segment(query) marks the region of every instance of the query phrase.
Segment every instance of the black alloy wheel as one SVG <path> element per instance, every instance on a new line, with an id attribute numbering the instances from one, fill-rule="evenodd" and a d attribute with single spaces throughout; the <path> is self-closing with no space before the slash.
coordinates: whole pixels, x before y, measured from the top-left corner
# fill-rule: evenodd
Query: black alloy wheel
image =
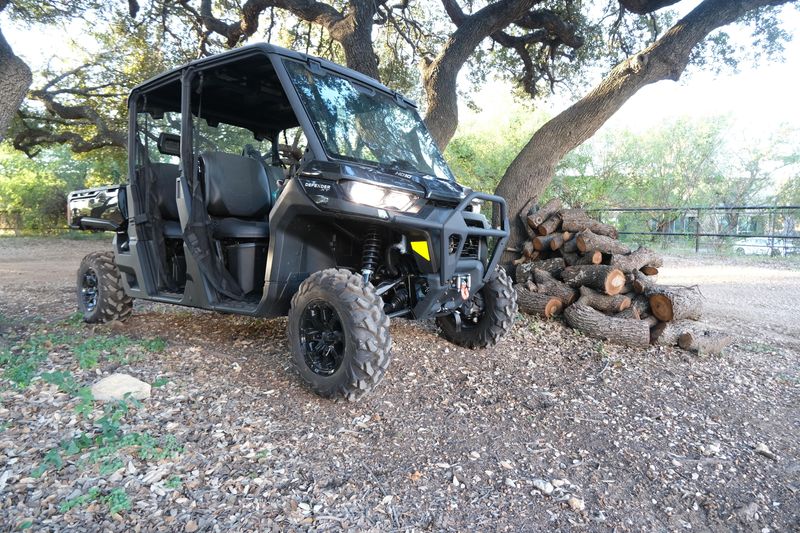
<path id="1" fill-rule="evenodd" d="M 83 305 L 87 311 L 91 313 L 97 307 L 98 289 L 98 281 L 96 272 L 90 268 L 83 273 L 82 279 L 81 290 L 80 288 Z"/>
<path id="2" fill-rule="evenodd" d="M 382 381 L 391 360 L 391 339 L 388 319 L 383 310 L 384 303 L 371 284 L 365 283 L 361 275 L 344 269 L 327 269 L 312 274 L 302 282 L 292 300 L 287 320 L 289 342 L 292 354 L 292 361 L 300 376 L 316 394 L 326 397 L 342 396 L 353 402 L 373 389 Z"/>
<path id="3" fill-rule="evenodd" d="M 88 323 L 102 323 L 117 320 L 123 321 L 131 315 L 133 299 L 125 294 L 119 270 L 116 265 L 113 252 L 93 252 L 84 257 L 78 269 L 76 280 L 76 286 L 78 309 L 83 315 L 84 321 Z"/>
<path id="4" fill-rule="evenodd" d="M 301 343 L 305 351 L 304 356 L 305 361 L 311 371 L 320 376 L 330 376 L 338 370 L 344 358 L 346 340 L 341 320 L 335 308 L 325 301 L 316 300 L 309 303 L 303 311 L 299 330 Z"/>

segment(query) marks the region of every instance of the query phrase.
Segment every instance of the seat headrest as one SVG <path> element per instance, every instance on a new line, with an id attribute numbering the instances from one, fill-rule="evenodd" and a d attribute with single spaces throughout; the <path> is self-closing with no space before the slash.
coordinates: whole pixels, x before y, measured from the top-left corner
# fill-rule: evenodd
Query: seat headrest
<path id="1" fill-rule="evenodd" d="M 269 181 L 262 164 L 254 159 L 222 152 L 204 152 L 200 156 L 205 182 L 206 205 L 209 214 L 218 217 L 233 217 L 257 219 L 266 217 L 271 207 L 271 194 Z"/>

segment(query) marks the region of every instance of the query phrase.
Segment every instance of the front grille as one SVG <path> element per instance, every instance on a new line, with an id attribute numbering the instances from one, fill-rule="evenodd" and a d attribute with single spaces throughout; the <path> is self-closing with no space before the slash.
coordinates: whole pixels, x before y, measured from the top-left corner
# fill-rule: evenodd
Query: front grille
<path id="1" fill-rule="evenodd" d="M 469 236 L 466 240 L 463 248 L 461 257 L 465 259 L 480 259 L 480 237 L 476 236 Z"/>

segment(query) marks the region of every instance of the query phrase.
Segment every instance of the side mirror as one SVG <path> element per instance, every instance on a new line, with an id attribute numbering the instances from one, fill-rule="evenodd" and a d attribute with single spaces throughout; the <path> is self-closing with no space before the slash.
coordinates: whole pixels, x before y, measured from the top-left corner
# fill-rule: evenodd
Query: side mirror
<path id="1" fill-rule="evenodd" d="M 180 154 L 180 135 L 162 132 L 158 137 L 157 146 L 159 152 L 166 155 L 179 156 Z"/>

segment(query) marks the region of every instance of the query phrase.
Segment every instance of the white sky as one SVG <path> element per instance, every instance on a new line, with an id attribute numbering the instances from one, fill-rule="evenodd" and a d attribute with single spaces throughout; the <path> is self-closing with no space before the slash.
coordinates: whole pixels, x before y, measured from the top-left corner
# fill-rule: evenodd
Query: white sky
<path id="1" fill-rule="evenodd" d="M 783 27 L 795 38 L 785 46 L 783 62 L 767 62 L 759 65 L 741 64 L 738 72 L 726 72 L 715 74 L 690 66 L 680 81 L 662 81 L 641 89 L 606 123 L 601 131 L 624 129 L 639 132 L 657 127 L 669 119 L 687 115 L 700 118 L 728 115 L 732 118 L 732 128 L 743 136 L 753 135 L 764 136 L 774 131 L 782 124 L 786 123 L 800 127 L 800 12 L 788 6 L 782 14 Z M 482 111 L 477 115 L 465 106 L 461 107 L 460 115 L 467 120 L 484 119 L 489 116 L 506 114 L 515 106 L 509 83 L 497 81 L 487 84 L 474 99 Z M 538 106 L 552 117 L 573 103 L 577 98 L 563 90 Z M 682 6 L 682 13 L 688 12 L 694 2 Z"/>

